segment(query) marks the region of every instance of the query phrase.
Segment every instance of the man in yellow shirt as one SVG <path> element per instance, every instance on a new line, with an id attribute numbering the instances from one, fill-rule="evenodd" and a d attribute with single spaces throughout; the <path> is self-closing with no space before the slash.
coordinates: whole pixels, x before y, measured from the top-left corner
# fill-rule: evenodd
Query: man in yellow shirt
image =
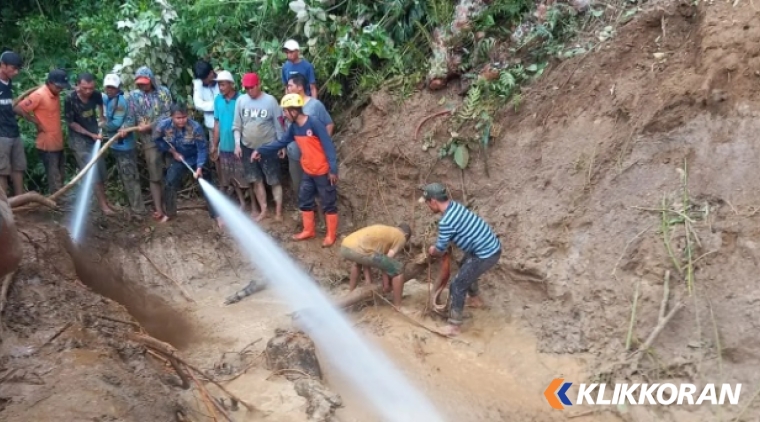
<path id="1" fill-rule="evenodd" d="M 407 224 L 403 223 L 397 227 L 382 225 L 372 225 L 359 230 L 349 235 L 342 241 L 340 254 L 343 258 L 353 262 L 350 277 L 349 287 L 352 292 L 357 284 L 359 274 L 363 269 L 366 285 L 371 284 L 370 267 L 382 270 L 384 292 L 389 292 L 392 284 L 394 306 L 400 309 L 404 282 L 403 277 L 403 264 L 394 257 L 402 250 L 411 235 L 411 229 Z"/>

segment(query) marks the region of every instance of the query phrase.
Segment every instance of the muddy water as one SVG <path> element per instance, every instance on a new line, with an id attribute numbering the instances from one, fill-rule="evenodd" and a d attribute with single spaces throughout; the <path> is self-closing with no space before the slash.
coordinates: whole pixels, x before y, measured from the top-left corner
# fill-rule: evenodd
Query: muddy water
<path id="1" fill-rule="evenodd" d="M 193 323 L 182 312 L 161 297 L 150 292 L 143 286 L 130 279 L 123 277 L 110 262 L 96 262 L 92 260 L 92 256 L 98 256 L 85 247 L 76 246 L 64 231 L 57 231 L 57 236 L 72 259 L 77 275 L 81 281 L 95 292 L 123 305 L 127 310 L 145 329 L 151 335 L 182 349 L 194 340 Z"/>
<path id="2" fill-rule="evenodd" d="M 422 391 L 449 420 L 468 422 L 537 421 L 562 421 L 587 411 L 576 407 L 563 411 L 554 411 L 545 401 L 543 391 L 554 377 L 563 377 L 576 383 L 587 379 L 585 358 L 581 355 L 554 355 L 537 353 L 536 338 L 520 322 L 497 310 L 473 310 L 473 319 L 467 322 L 463 342 L 441 338 L 415 326 L 387 307 L 379 306 L 348 314 L 354 326 L 388 356 Z M 293 326 L 289 307 L 272 290 L 267 289 L 228 306 L 222 305 L 225 298 L 261 275 L 251 270 L 233 267 L 225 260 L 214 255 L 201 259 L 189 256 L 193 252 L 173 247 L 172 237 L 146 245 L 146 252 L 164 267 L 171 262 L 184 262 L 181 266 L 170 266 L 172 276 L 179 280 L 196 302 L 187 306 L 189 319 L 196 321 L 197 341 L 182 352 L 188 360 L 205 369 L 212 368 L 222 361 L 223 355 L 235 354 L 253 342 L 251 358 L 259 357 L 255 365 L 243 375 L 225 385 L 231 391 L 258 408 L 259 412 L 248 412 L 243 408 L 233 414 L 236 421 L 306 422 L 306 401 L 297 395 L 291 382 L 266 370 L 261 352 L 278 327 L 287 328 Z M 375 412 L 363 406 L 363 400 L 321 355 L 320 360 L 328 385 L 343 397 L 345 406 L 336 412 L 341 422 L 376 422 Z M 125 262 L 124 268 L 134 279 L 166 285 L 149 265 L 137 265 L 127 250 L 115 259 Z M 411 309 L 423 309 L 427 291 L 423 284 L 410 282 L 405 290 L 405 302 Z M 621 420 L 607 413 L 572 418 L 579 422 Z M 189 391 L 184 393 L 189 404 L 200 404 Z M 442 322 L 424 319 L 425 325 L 434 326 Z M 185 303 L 177 293 L 176 300 Z"/>
<path id="3" fill-rule="evenodd" d="M 561 376 L 571 381 L 585 379 L 585 362 L 583 358 L 568 356 L 556 356 L 538 353 L 535 338 L 516 321 L 484 311 L 474 311 L 474 321 L 469 323 L 470 331 L 461 337 L 467 344 L 460 341 L 441 338 L 410 324 L 406 319 L 387 307 L 366 309 L 358 319 L 370 321 L 366 324 L 367 331 L 376 332 L 374 339 L 404 370 L 410 378 L 415 379 L 451 420 L 468 421 L 493 421 L 522 420 L 545 421 L 566 420 L 568 414 L 577 415 L 588 409 L 576 409 L 564 412 L 555 411 L 546 403 L 543 392 L 552 379 Z M 342 422 L 357 421 L 375 422 L 370 415 L 350 406 L 337 412 Z M 422 309 L 426 291 L 418 286 L 405 300 Z M 328 369 L 327 374 L 328 381 L 351 402 L 350 390 L 341 388 L 341 380 Z M 598 415 L 594 417 L 575 417 L 575 421 L 619 421 L 615 417 Z M 430 327 L 443 324 L 428 318 L 419 318 Z"/>
<path id="4" fill-rule="evenodd" d="M 537 352 L 535 338 L 516 321 L 485 311 L 475 311 L 471 331 L 462 337 L 470 344 L 438 337 L 411 324 L 387 307 L 369 308 L 352 316 L 358 329 L 371 340 L 400 367 L 405 376 L 413 380 L 449 420 L 469 422 L 500 422 L 509 420 L 555 421 L 566 420 L 566 416 L 581 414 L 588 409 L 573 409 L 563 412 L 550 409 L 543 396 L 543 391 L 553 378 L 560 376 L 572 381 L 585 379 L 585 360 L 581 357 L 545 355 Z M 204 281 L 204 285 L 190 293 L 198 301 L 193 312 L 195 320 L 202 321 L 198 337 L 206 339 L 185 352 L 189 359 L 207 368 L 219 362 L 223 353 L 234 353 L 258 340 L 251 349 L 259 353 L 273 334 L 276 327 L 292 327 L 288 306 L 270 290 L 265 290 L 229 306 L 222 306 L 225 297 L 248 282 L 233 274 L 221 274 L 218 278 Z M 266 370 L 262 357 L 257 366 L 228 384 L 229 390 L 255 405 L 261 412 L 248 412 L 242 408 L 233 415 L 239 421 L 306 422 L 305 400 L 297 395 L 291 382 Z M 345 406 L 336 412 L 341 422 L 380 422 L 374 411 L 361 405 L 363 400 L 325 359 L 320 359 L 328 385 L 343 397 Z M 415 306 L 425 300 L 425 289 L 407 289 L 405 300 Z M 579 422 L 621 420 L 607 413 L 573 418 Z M 426 320 L 426 324 L 434 326 L 436 321 Z"/>

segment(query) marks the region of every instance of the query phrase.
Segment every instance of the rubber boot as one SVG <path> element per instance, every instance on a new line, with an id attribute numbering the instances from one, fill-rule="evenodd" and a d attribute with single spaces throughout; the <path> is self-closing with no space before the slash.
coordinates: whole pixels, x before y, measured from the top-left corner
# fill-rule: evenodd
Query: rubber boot
<path id="1" fill-rule="evenodd" d="M 327 230 L 325 238 L 322 244 L 322 247 L 328 247 L 332 246 L 335 242 L 337 237 L 338 221 L 338 214 L 325 214 L 325 217 Z"/>
<path id="2" fill-rule="evenodd" d="M 293 236 L 293 240 L 304 240 L 312 238 L 316 236 L 315 225 L 315 211 L 302 211 L 301 213 L 303 224 L 303 231 L 298 234 Z"/>

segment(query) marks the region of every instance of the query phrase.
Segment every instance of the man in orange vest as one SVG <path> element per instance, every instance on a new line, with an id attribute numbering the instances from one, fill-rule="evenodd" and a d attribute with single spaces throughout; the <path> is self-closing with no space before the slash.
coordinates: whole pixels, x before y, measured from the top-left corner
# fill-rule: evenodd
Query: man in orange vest
<path id="1" fill-rule="evenodd" d="M 327 248 L 336 242 L 338 224 L 337 201 L 338 166 L 336 150 L 324 124 L 318 120 L 303 113 L 304 100 L 297 94 L 287 94 L 282 99 L 280 104 L 286 118 L 292 122 L 282 139 L 259 146 L 253 153 L 251 159 L 260 159 L 262 155 L 274 155 L 292 142 L 296 142 L 301 150 L 301 163 L 304 173 L 299 190 L 299 207 L 302 213 L 303 231 L 292 238 L 296 240 L 305 240 L 316 236 L 315 223 L 315 199 L 318 194 L 325 216 L 327 233 L 322 246 Z"/>

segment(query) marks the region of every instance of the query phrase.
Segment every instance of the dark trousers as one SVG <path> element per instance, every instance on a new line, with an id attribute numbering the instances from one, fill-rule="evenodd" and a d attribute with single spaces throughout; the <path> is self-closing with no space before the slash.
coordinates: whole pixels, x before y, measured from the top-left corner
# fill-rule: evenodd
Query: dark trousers
<path id="1" fill-rule="evenodd" d="M 170 217 L 176 216 L 177 210 L 177 194 L 182 185 L 183 181 L 189 177 L 193 177 L 191 171 L 181 162 L 173 160 L 167 170 L 164 185 L 164 204 L 166 215 Z M 204 199 L 207 205 L 209 214 L 211 218 L 216 218 L 217 214 L 205 193 L 203 191 Z M 202 171 L 203 178 L 212 183 L 210 172 L 205 166 Z"/>
<path id="2" fill-rule="evenodd" d="M 114 156 L 119 174 L 121 180 L 127 197 L 131 207 L 132 211 L 139 214 L 143 214 L 146 210 L 144 205 L 137 164 L 137 153 L 135 149 L 125 150 L 127 151 L 113 150 L 109 152 Z"/>
<path id="3" fill-rule="evenodd" d="M 63 187 L 63 183 L 65 172 L 64 163 L 65 165 L 64 152 L 62 151 L 45 151 L 38 149 L 37 150 L 39 157 L 42 162 L 45 169 L 48 186 L 49 194 L 53 194 L 54 193 Z"/>
<path id="4" fill-rule="evenodd" d="M 328 175 L 315 176 L 304 173 L 300 186 L 298 195 L 299 207 L 300 211 L 314 211 L 316 207 L 315 199 L 318 194 L 324 214 L 337 214 L 337 186 L 331 185 L 329 180 Z"/>
<path id="5" fill-rule="evenodd" d="M 450 308 L 449 323 L 455 325 L 461 325 L 463 321 L 463 312 L 465 303 L 466 295 L 477 296 L 479 291 L 478 278 L 495 265 L 498 261 L 501 255 L 501 249 L 492 256 L 484 259 L 479 258 L 471 254 L 466 254 L 462 261 L 458 272 L 451 283 L 450 290 Z"/>

